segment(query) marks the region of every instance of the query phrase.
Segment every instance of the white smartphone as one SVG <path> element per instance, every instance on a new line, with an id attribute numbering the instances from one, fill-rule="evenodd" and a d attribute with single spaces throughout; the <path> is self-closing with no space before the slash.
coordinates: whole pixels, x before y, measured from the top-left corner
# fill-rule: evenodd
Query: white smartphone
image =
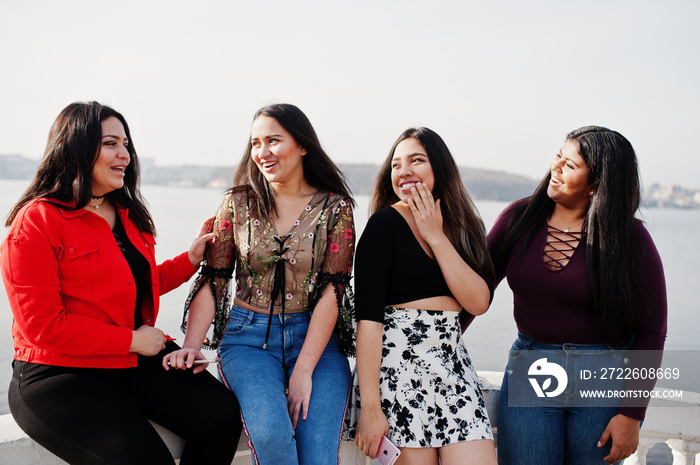
<path id="1" fill-rule="evenodd" d="M 383 465 L 393 465 L 401 454 L 399 448 L 394 445 L 386 436 L 383 436 L 379 446 L 379 447 L 376 459 Z"/>
<path id="2" fill-rule="evenodd" d="M 197 359 L 192 363 L 196 365 L 201 364 L 218 363 L 222 360 L 218 358 L 212 360 L 208 359 Z"/>
<path id="3" fill-rule="evenodd" d="M 193 365 L 207 364 L 212 363 L 218 363 L 222 360 L 218 358 L 212 360 L 208 359 L 198 359 L 193 362 Z M 171 364 L 169 360 L 165 363 L 170 366 Z"/>

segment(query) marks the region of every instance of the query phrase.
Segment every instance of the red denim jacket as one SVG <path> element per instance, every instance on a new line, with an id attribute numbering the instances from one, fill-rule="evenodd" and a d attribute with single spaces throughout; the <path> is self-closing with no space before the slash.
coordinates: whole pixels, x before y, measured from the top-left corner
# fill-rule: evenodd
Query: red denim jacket
<path id="1" fill-rule="evenodd" d="M 23 207 L 15 218 L 0 249 L 0 268 L 13 316 L 12 332 L 15 359 L 29 362 L 72 367 L 123 368 L 136 366 L 136 355 L 128 352 L 132 340 L 136 287 L 129 267 L 115 240 L 108 223 L 98 216 L 85 210 L 65 210 L 40 200 L 34 200 Z M 144 323 L 153 327 L 158 313 L 159 296 L 177 287 L 189 279 L 196 272 L 185 253 L 156 266 L 153 236 L 140 231 L 128 216 L 128 209 L 116 208 L 130 242 L 148 260 L 150 272 L 146 279 L 149 285 L 144 291 L 141 310 Z"/>

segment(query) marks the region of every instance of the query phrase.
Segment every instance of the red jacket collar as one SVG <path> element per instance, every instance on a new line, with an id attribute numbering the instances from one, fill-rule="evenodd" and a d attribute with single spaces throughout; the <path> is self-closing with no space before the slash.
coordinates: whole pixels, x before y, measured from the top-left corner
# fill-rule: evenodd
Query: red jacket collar
<path id="1" fill-rule="evenodd" d="M 76 203 L 73 201 L 66 201 L 50 198 L 41 197 L 33 199 L 28 203 L 40 202 L 44 202 L 56 204 L 68 207 L 74 207 Z M 81 216 L 88 213 L 88 211 L 82 208 L 73 210 L 69 209 L 59 208 L 61 215 L 65 218 L 73 218 Z M 124 208 L 118 204 L 114 204 L 119 216 L 123 223 L 128 215 L 128 209 Z"/>

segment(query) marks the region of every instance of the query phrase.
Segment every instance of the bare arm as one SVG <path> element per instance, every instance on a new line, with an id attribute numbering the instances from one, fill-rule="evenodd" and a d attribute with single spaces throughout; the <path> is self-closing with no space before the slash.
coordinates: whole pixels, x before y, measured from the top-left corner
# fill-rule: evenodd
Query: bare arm
<path id="1" fill-rule="evenodd" d="M 163 357 L 162 366 L 167 370 L 171 367 L 178 369 L 192 369 L 194 373 L 198 373 L 206 369 L 206 365 L 199 365 L 193 366 L 195 360 L 205 358 L 201 351 L 201 347 L 214 318 L 215 312 L 215 303 L 213 295 L 208 291 L 208 287 L 205 287 L 195 296 L 191 303 L 189 314 L 187 330 L 182 349 L 172 352 Z"/>
<path id="2" fill-rule="evenodd" d="M 490 305 L 490 292 L 488 286 L 482 277 L 477 273 L 464 261 L 443 231 L 443 221 L 440 208 L 440 200 L 434 201 L 431 193 L 426 187 L 424 183 L 419 183 L 412 189 L 414 196 L 408 203 L 421 236 L 431 248 L 439 265 L 448 286 L 454 297 L 465 310 L 474 315 L 484 314 Z"/>
<path id="3" fill-rule="evenodd" d="M 338 315 L 338 308 L 333 286 L 329 285 L 324 291 L 313 312 L 310 322 L 308 331 L 289 382 L 288 407 L 293 428 L 296 428 L 300 411 L 303 419 L 306 421 L 312 388 L 312 375 L 316 365 L 327 345 L 335 326 Z"/>
<path id="4" fill-rule="evenodd" d="M 373 459 L 375 459 L 382 436 L 388 433 L 389 424 L 381 408 L 379 378 L 382 354 L 382 338 L 383 328 L 382 323 L 369 320 L 362 320 L 358 322 L 357 335 L 357 371 L 360 390 L 360 395 L 362 406 L 358 423 L 355 442 L 365 455 Z"/>

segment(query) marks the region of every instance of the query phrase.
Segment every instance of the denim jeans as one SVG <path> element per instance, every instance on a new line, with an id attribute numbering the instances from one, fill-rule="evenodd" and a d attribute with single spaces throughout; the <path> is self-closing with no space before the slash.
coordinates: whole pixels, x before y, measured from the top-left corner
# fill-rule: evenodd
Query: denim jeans
<path id="1" fill-rule="evenodd" d="M 285 314 L 284 339 L 282 335 L 282 315 L 274 315 L 266 350 L 263 349 L 269 316 L 234 306 L 231 311 L 226 330 L 219 348 L 219 355 L 222 359 L 219 369 L 223 380 L 239 398 L 245 429 L 252 452 L 253 463 L 262 465 L 337 464 L 342 424 L 351 380 L 348 359 L 340 352 L 338 335 L 333 333 L 313 372 L 312 379 L 313 384 L 307 420 L 302 420 L 301 415 L 294 431 L 287 408 L 286 387 L 307 334 L 312 312 Z"/>
<path id="2" fill-rule="evenodd" d="M 596 361 L 605 360 L 605 367 L 619 366 L 625 362 L 617 350 L 605 344 L 589 345 L 571 344 L 555 345 L 539 343 L 520 333 L 511 349 L 508 366 L 505 373 L 498 401 L 497 445 L 498 461 L 500 465 L 526 464 L 549 465 L 577 465 L 604 464 L 603 458 L 609 454 L 612 442 L 608 441 L 604 447 L 597 447 L 598 440 L 612 417 L 618 413 L 618 406 L 578 406 L 572 401 L 571 392 L 575 385 L 580 365 L 591 362 L 585 358 L 596 357 Z M 530 351 L 546 351 L 548 361 L 557 363 L 565 368 L 570 382 L 562 396 L 562 404 L 555 406 L 513 406 L 523 404 L 519 401 L 515 402 L 512 392 L 509 406 L 509 375 L 520 361 L 523 351 L 527 351 L 533 360 L 540 356 Z M 531 389 L 519 383 L 520 389 Z"/>

